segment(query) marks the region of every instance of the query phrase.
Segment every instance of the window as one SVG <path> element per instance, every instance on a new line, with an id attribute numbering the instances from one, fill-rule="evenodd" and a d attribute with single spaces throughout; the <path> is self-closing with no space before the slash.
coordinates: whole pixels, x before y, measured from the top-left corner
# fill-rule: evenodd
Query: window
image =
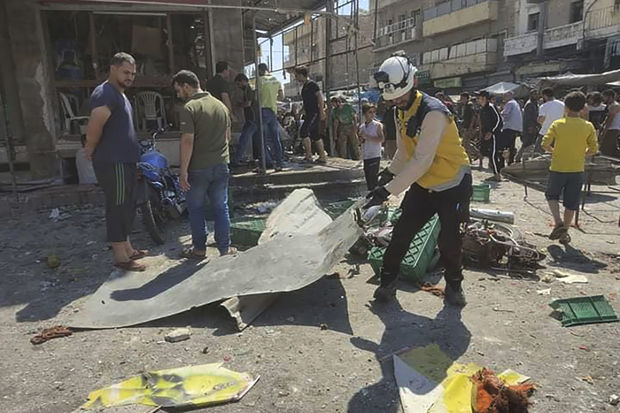
<path id="1" fill-rule="evenodd" d="M 583 17 L 583 12 L 584 4 L 583 0 L 578 0 L 580 1 L 575 1 L 571 3 L 570 10 L 570 23 L 574 23 L 577 22 L 582 21 Z"/>
<path id="2" fill-rule="evenodd" d="M 411 12 L 411 16 L 414 20 L 414 25 L 417 25 L 421 23 L 421 10 L 419 9 L 415 10 L 412 10 Z"/>
<path id="3" fill-rule="evenodd" d="M 536 12 L 538 13 L 533 13 L 528 15 L 528 21 L 527 30 L 530 31 L 534 31 L 538 30 L 539 19 L 540 17 L 540 13 Z"/>

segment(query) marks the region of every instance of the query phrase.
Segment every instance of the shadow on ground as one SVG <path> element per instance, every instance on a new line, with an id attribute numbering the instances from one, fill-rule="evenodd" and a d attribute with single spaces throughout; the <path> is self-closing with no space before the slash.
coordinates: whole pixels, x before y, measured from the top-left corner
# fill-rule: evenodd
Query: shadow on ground
<path id="1" fill-rule="evenodd" d="M 373 352 L 381 365 L 382 379 L 378 382 L 363 388 L 352 397 L 348 405 L 348 412 L 353 413 L 362 412 L 393 413 L 400 412 L 398 390 L 393 374 L 393 364 L 391 354 L 405 348 L 423 347 L 435 342 L 445 354 L 452 360 L 457 360 L 468 348 L 471 338 L 471 334 L 461 319 L 461 310 L 454 307 L 444 306 L 434 319 L 408 312 L 396 300 L 391 303 L 383 305 L 373 303 L 368 305 L 370 309 L 386 326 L 380 342 L 376 343 L 360 337 L 354 337 L 350 340 L 353 345 L 363 350 Z"/>
<path id="2" fill-rule="evenodd" d="M 608 265 L 606 263 L 599 261 L 587 256 L 581 251 L 569 245 L 563 247 L 556 245 L 549 245 L 547 250 L 553 260 L 548 264 L 553 267 L 560 267 L 588 273 L 597 273 Z"/>

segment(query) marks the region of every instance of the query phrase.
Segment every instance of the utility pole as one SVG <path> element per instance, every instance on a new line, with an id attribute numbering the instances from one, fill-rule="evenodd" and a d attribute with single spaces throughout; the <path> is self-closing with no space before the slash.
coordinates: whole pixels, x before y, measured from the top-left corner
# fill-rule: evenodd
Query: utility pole
<path id="1" fill-rule="evenodd" d="M 547 18 L 548 6 L 548 2 L 549 1 L 545 0 L 540 3 L 540 8 L 538 26 L 537 51 L 537 56 L 542 57 L 544 53 L 544 35 L 546 26 Z"/>

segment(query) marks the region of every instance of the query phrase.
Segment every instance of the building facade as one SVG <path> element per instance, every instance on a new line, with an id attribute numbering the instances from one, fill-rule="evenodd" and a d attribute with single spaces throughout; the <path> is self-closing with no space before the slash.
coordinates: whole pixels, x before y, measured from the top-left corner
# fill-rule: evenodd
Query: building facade
<path id="1" fill-rule="evenodd" d="M 418 74 L 421 88 L 432 90 L 440 89 L 452 92 L 463 89 L 476 89 L 511 77 L 502 60 L 502 47 L 507 28 L 515 16 L 514 2 L 498 0 L 456 0 L 439 2 L 432 0 L 373 0 L 373 9 L 376 13 L 376 36 L 374 48 L 374 57 L 375 69 L 386 58 L 396 51 L 403 50 L 412 60 L 419 70 Z"/>
<path id="2" fill-rule="evenodd" d="M 595 73 L 620 67 L 618 63 L 620 48 L 620 0 L 373 0 L 371 10 L 375 17 L 374 70 L 395 51 L 403 50 L 418 68 L 420 88 L 431 90 L 443 89 L 451 93 L 461 90 L 474 90 L 502 81 L 525 81 L 539 76 L 554 75 L 570 71 L 585 73 Z"/>
<path id="3" fill-rule="evenodd" d="M 620 40 L 620 0 L 558 0 L 536 1 L 518 0 L 518 13 L 506 39 L 503 52 L 506 60 L 514 69 L 517 81 L 537 76 L 552 75 L 569 71 L 580 73 L 596 73 L 620 67 L 618 60 Z"/>
<path id="4" fill-rule="evenodd" d="M 290 70 L 297 66 L 304 66 L 308 68 L 312 79 L 318 82 L 324 90 L 338 90 L 355 88 L 358 84 L 358 75 L 360 85 L 367 86 L 373 63 L 373 17 L 371 13 L 360 11 L 356 21 L 354 16 L 343 16 L 332 22 L 332 33 L 330 37 L 331 51 L 331 76 L 329 85 L 324 84 L 325 74 L 326 36 L 326 21 L 324 17 L 315 18 L 290 30 L 283 33 L 284 56 L 283 61 L 284 68 Z M 292 98 L 299 97 L 300 87 L 291 75 L 291 81 L 284 84 L 285 95 Z M 357 61 L 354 53 L 357 49 Z"/>

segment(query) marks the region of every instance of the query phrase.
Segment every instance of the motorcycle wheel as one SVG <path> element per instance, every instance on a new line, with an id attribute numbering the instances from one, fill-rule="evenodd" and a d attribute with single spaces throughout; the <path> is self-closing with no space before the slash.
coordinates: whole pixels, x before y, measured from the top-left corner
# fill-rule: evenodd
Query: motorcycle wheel
<path id="1" fill-rule="evenodd" d="M 149 198 L 140 206 L 143 222 L 149 234 L 155 243 L 159 245 L 163 244 L 165 241 L 162 225 L 161 213 L 162 211 L 156 208 L 154 198 L 156 195 L 153 190 L 150 190 Z"/>

